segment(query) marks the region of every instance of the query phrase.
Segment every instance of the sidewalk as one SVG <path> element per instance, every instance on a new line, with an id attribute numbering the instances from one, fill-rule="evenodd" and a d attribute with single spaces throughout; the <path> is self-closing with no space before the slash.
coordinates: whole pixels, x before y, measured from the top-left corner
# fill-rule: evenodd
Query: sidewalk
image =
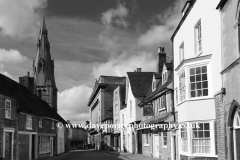
<path id="1" fill-rule="evenodd" d="M 134 154 L 121 152 L 113 151 L 107 151 L 101 150 L 99 151 L 104 152 L 106 153 L 118 155 L 126 159 L 131 160 L 158 160 L 156 159 L 160 160 L 161 159 L 149 157 L 141 154 Z"/>
<path id="2" fill-rule="evenodd" d="M 64 153 L 54 156 L 49 157 L 39 158 L 39 160 L 63 160 L 75 154 L 77 152 L 67 152 L 69 153 Z"/>

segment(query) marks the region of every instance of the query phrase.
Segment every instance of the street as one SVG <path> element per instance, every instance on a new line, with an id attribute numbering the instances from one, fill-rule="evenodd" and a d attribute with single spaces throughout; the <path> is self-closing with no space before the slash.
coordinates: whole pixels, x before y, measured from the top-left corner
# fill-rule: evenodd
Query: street
<path id="1" fill-rule="evenodd" d="M 66 159 L 69 160 L 123 160 L 123 158 L 122 158 L 117 155 L 106 153 L 94 150 L 80 150 L 82 151 L 77 151 L 76 154 L 73 155 Z"/>

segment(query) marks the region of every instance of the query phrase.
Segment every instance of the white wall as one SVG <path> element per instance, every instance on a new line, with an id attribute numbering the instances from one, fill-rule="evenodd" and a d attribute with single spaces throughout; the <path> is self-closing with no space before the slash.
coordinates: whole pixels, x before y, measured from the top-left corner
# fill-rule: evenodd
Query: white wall
<path id="1" fill-rule="evenodd" d="M 61 128 L 58 128 L 57 141 L 57 154 L 64 153 L 65 151 L 65 145 L 64 134 L 65 128 L 63 127 L 64 128 L 59 129 Z"/>

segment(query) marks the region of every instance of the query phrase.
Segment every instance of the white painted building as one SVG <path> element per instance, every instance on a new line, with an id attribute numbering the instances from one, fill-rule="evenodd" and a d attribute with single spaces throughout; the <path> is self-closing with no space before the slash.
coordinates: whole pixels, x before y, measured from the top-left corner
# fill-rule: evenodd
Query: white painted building
<path id="1" fill-rule="evenodd" d="M 128 121 L 126 125 L 133 125 L 138 124 L 141 120 L 141 109 L 138 105 L 143 99 L 145 97 L 152 82 L 153 72 L 141 72 L 141 68 L 138 68 L 136 72 L 127 72 L 126 89 L 126 97 L 125 101 L 127 105 L 126 112 L 127 112 L 126 117 L 127 115 L 126 119 L 128 119 Z M 131 153 L 138 153 L 137 148 L 138 150 L 137 128 L 129 127 L 127 127 L 127 133 L 126 138 L 125 136 L 127 142 L 126 145 L 126 150 Z"/>
<path id="2" fill-rule="evenodd" d="M 216 153 L 215 134 L 215 110 L 214 95 L 221 89 L 221 46 L 220 23 L 220 14 L 216 7 L 220 0 L 193 0 L 191 1 L 187 1 L 183 9 L 183 17 L 172 37 L 174 54 L 174 70 L 175 107 L 178 113 L 178 123 L 189 126 L 178 131 L 178 142 L 179 152 L 178 159 L 184 159 L 198 157 L 217 157 Z M 200 128 L 197 129 L 189 128 L 197 122 Z"/>

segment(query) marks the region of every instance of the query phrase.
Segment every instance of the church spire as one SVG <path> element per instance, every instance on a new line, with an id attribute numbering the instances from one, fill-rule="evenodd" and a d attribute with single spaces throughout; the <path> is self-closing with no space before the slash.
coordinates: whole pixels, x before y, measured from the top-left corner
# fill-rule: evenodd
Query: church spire
<path id="1" fill-rule="evenodd" d="M 56 100 L 52 100 L 52 99 L 54 95 L 49 95 L 52 93 L 49 93 L 50 91 L 54 92 L 53 91 L 57 93 L 56 82 L 55 84 L 54 67 L 54 60 L 52 60 L 50 50 L 50 44 L 48 40 L 48 31 L 46 27 L 45 17 L 43 17 L 42 25 L 40 29 L 39 36 L 37 42 L 37 53 L 36 57 L 33 62 L 33 72 L 35 81 L 35 85 L 38 91 L 39 94 L 39 90 L 44 91 L 48 91 L 48 92 L 49 97 L 46 96 L 47 94 L 45 96 L 44 100 L 47 99 L 46 101 L 52 106 L 56 107 Z M 41 96 L 44 96 L 44 93 L 42 93 Z"/>

